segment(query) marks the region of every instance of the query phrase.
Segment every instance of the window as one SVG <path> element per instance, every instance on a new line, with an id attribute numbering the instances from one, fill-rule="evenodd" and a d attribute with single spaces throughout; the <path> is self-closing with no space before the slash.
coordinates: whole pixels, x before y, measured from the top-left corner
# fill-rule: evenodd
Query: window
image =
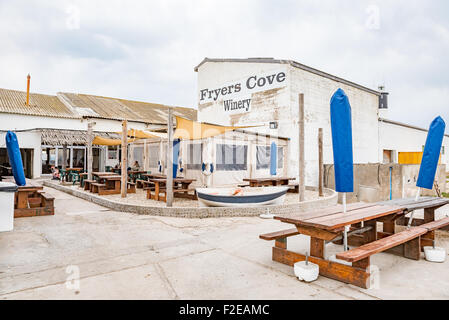
<path id="1" fill-rule="evenodd" d="M 442 155 L 446 154 L 445 153 L 445 146 L 442 146 Z"/>
<path id="2" fill-rule="evenodd" d="M 132 163 L 130 162 L 133 166 L 136 160 L 141 167 L 143 163 L 143 151 L 144 147 L 142 146 L 134 146 L 132 154 L 133 155 L 133 159 Z"/>
<path id="3" fill-rule="evenodd" d="M 247 154 L 248 146 L 243 145 L 217 144 L 216 153 L 216 170 L 229 171 L 247 170 Z"/>
<path id="4" fill-rule="evenodd" d="M 283 168 L 284 154 L 284 147 L 278 147 L 277 149 L 278 153 L 277 162 L 277 168 Z"/>
<path id="5" fill-rule="evenodd" d="M 190 143 L 187 148 L 188 154 L 187 156 L 188 162 L 186 165 L 187 169 L 200 170 L 201 170 L 202 164 L 202 159 L 203 145 L 200 143 Z"/>
<path id="6" fill-rule="evenodd" d="M 152 144 L 154 145 L 150 145 L 148 149 L 149 155 L 149 167 L 152 168 L 157 168 L 160 157 L 160 148 L 159 144 Z"/>
<path id="7" fill-rule="evenodd" d="M 118 155 L 117 154 L 118 150 L 118 146 L 108 146 L 108 158 L 109 160 L 113 160 L 118 159 Z"/>
<path id="8" fill-rule="evenodd" d="M 256 149 L 256 170 L 264 169 L 268 169 L 270 166 L 270 146 L 257 146 Z"/>
<path id="9" fill-rule="evenodd" d="M 271 156 L 270 158 L 271 151 L 271 147 L 269 146 L 257 146 L 256 149 L 256 170 L 263 169 L 268 169 L 270 168 Z M 284 152 L 284 147 L 277 147 L 277 168 L 283 168 L 283 161 L 284 157 L 283 150 Z"/>

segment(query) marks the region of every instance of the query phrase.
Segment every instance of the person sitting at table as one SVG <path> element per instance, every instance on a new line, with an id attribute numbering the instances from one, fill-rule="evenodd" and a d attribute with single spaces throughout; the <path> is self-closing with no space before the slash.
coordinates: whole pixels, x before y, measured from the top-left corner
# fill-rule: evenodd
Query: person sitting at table
<path id="1" fill-rule="evenodd" d="M 60 179 L 60 175 L 59 168 L 54 167 L 56 166 L 51 166 L 52 178 L 54 180 L 58 180 Z"/>
<path id="2" fill-rule="evenodd" d="M 140 166 L 138 162 L 139 161 L 135 161 L 135 162 L 131 168 L 133 171 L 138 171 L 140 170 Z"/>

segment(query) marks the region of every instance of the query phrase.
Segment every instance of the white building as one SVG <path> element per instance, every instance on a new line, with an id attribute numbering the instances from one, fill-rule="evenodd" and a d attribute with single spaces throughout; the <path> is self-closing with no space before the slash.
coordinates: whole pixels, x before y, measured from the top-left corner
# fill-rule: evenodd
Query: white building
<path id="1" fill-rule="evenodd" d="M 318 182 L 318 149 L 317 145 L 318 128 L 324 128 L 324 163 L 333 163 L 330 121 L 330 100 L 334 92 L 340 87 L 346 92 L 352 107 L 353 144 L 354 164 L 379 163 L 384 162 L 384 150 L 391 150 L 392 156 L 391 162 L 397 162 L 397 152 L 420 152 L 425 142 L 426 130 L 383 119 L 379 117 L 387 106 L 387 93 L 374 90 L 290 60 L 279 60 L 268 58 L 229 59 L 212 59 L 206 58 L 194 69 L 198 74 L 198 121 L 216 123 L 223 125 L 261 125 L 248 130 L 289 138 L 287 175 L 298 178 L 299 140 L 298 120 L 299 116 L 299 95 L 303 94 L 304 100 L 305 152 L 305 167 L 306 185 L 316 186 Z M 444 142 L 442 163 L 449 164 L 449 159 L 446 153 L 448 147 L 448 136 Z"/>
<path id="2" fill-rule="evenodd" d="M 86 136 L 88 120 L 92 122 L 94 134 L 105 137 L 118 137 L 122 129 L 122 120 L 128 119 L 128 128 L 143 130 L 155 130 L 166 129 L 168 107 L 163 105 L 90 95 L 70 93 L 58 93 L 57 96 L 32 93 L 29 96 L 29 105 L 26 104 L 27 92 L 12 90 L 0 89 L 0 165 L 8 166 L 8 159 L 5 141 L 5 135 L 8 130 L 12 130 L 17 134 L 24 164 L 25 173 L 28 178 L 35 178 L 50 173 L 50 166 L 61 166 L 63 157 L 63 145 L 66 144 L 69 151 L 66 167 L 82 167 L 86 169 Z M 113 166 L 119 162 L 119 148 L 115 147 L 94 146 L 93 153 L 93 170 L 104 170 L 104 166 Z M 196 110 L 187 108 L 175 107 L 174 114 L 188 119 L 196 120 Z M 142 149 L 136 148 L 132 156 L 141 163 L 145 163 Z"/>
<path id="3" fill-rule="evenodd" d="M 421 128 L 403 123 L 382 118 L 379 118 L 379 132 L 380 146 L 379 150 L 380 152 L 379 156 L 384 162 L 388 162 L 389 159 L 395 163 L 399 162 L 399 157 L 400 153 L 418 153 L 423 151 L 427 136 L 427 129 Z M 446 170 L 449 170 L 449 135 L 447 134 L 444 136 L 441 153 L 441 164 L 446 164 Z"/>

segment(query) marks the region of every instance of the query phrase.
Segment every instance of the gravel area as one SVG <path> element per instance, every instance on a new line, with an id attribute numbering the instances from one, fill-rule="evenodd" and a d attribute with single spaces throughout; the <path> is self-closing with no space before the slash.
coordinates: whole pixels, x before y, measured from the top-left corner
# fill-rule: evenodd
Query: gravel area
<path id="1" fill-rule="evenodd" d="M 108 195 L 100 196 L 107 199 L 118 202 L 128 204 L 140 205 L 152 207 L 164 207 L 166 206 L 165 202 L 146 199 L 146 191 L 141 189 L 137 189 L 135 194 L 128 194 L 126 198 L 122 198 L 120 194 L 112 195 Z M 193 200 L 175 197 L 173 203 L 173 207 L 198 207 L 198 200 Z M 297 193 L 287 193 L 284 204 L 290 204 L 299 203 Z M 305 201 L 317 199 L 319 198 L 317 191 L 312 191 L 306 190 L 305 197 Z M 82 190 L 82 189 L 75 186 L 71 188 L 75 188 L 79 191 L 85 192 L 90 194 L 90 192 Z"/>

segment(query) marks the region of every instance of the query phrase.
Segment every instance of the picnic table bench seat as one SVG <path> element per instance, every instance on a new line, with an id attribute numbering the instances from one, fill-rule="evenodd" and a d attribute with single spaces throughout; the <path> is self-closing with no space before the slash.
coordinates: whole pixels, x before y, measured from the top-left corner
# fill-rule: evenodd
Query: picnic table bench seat
<path id="1" fill-rule="evenodd" d="M 84 190 L 90 190 L 91 186 L 90 188 L 91 183 L 95 183 L 98 181 L 91 179 L 92 180 L 86 179 L 84 179 Z"/>
<path id="2" fill-rule="evenodd" d="M 419 255 L 421 251 L 421 247 L 420 237 L 425 235 L 431 232 L 449 225 L 449 217 L 447 217 L 442 219 L 423 224 L 417 227 L 413 227 L 378 240 L 347 251 L 346 252 L 337 254 L 336 258 L 350 262 L 354 262 L 359 261 L 372 255 L 398 246 L 404 244 L 402 248 L 404 256 L 408 258 L 419 259 Z M 414 246 L 416 250 L 412 250 L 411 246 Z"/>
<path id="3" fill-rule="evenodd" d="M 95 183 L 91 183 L 91 192 L 95 193 L 99 193 L 99 190 L 102 188 L 106 187 L 106 184 L 94 182 Z"/>
<path id="4" fill-rule="evenodd" d="M 259 239 L 270 241 L 275 240 L 275 246 L 278 247 L 286 249 L 287 245 L 287 237 L 298 235 L 300 234 L 300 233 L 297 228 L 290 228 L 292 229 L 288 229 L 269 233 L 259 235 Z"/>

